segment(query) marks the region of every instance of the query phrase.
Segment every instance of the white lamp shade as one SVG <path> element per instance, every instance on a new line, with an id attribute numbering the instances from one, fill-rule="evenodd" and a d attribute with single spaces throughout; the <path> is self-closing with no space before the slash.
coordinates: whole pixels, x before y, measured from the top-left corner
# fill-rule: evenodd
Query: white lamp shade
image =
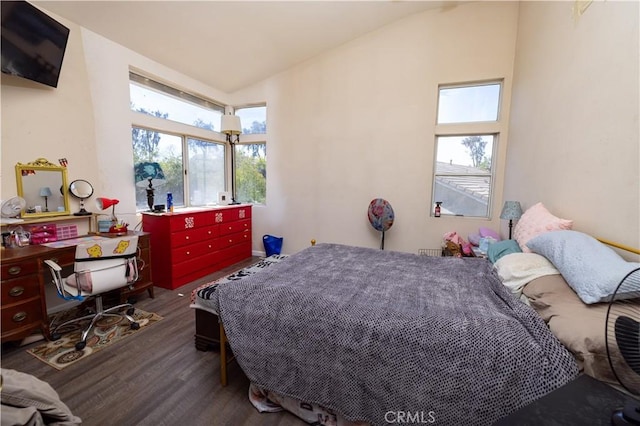
<path id="1" fill-rule="evenodd" d="M 242 132 L 240 117 L 233 115 L 221 115 L 221 132 L 226 134 L 237 135 L 241 134 Z"/>

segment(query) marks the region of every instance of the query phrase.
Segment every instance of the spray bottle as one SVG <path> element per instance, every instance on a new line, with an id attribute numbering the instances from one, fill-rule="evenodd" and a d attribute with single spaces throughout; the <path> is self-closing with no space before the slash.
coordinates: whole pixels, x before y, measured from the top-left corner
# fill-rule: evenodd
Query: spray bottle
<path id="1" fill-rule="evenodd" d="M 436 202 L 435 212 L 434 213 L 434 217 L 440 217 L 441 215 L 441 209 L 440 205 L 443 203 L 440 201 L 438 202 Z"/>

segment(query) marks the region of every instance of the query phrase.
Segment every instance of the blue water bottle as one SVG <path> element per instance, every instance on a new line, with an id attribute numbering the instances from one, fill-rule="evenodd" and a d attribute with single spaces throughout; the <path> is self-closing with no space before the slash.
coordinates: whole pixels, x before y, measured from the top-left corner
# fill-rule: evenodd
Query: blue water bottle
<path id="1" fill-rule="evenodd" d="M 173 213 L 173 199 L 172 194 L 173 193 L 169 192 L 167 194 L 167 211 Z"/>

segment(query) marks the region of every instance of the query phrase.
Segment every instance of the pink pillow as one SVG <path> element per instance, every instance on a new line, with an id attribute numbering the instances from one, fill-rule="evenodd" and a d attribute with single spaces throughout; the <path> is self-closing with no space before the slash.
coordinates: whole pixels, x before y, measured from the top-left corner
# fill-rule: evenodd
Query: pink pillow
<path id="1" fill-rule="evenodd" d="M 498 233 L 491 229 L 484 227 L 480 227 L 479 230 L 479 235 L 482 237 L 490 237 L 496 240 L 496 241 L 500 241 L 500 237 Z"/>
<path id="2" fill-rule="evenodd" d="M 529 240 L 539 235 L 550 231 L 563 230 L 571 230 L 574 221 L 559 218 L 550 213 L 540 201 L 526 210 L 514 228 L 513 238 L 517 241 L 523 252 L 529 253 L 532 251 L 525 245 Z"/>

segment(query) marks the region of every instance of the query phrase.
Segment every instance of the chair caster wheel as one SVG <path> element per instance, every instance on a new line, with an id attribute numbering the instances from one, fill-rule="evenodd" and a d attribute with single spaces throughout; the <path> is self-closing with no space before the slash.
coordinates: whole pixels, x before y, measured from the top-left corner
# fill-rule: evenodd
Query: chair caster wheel
<path id="1" fill-rule="evenodd" d="M 75 349 L 78 351 L 82 351 L 86 346 L 86 342 L 84 341 L 80 341 L 75 344 Z"/>
<path id="2" fill-rule="evenodd" d="M 56 341 L 60 339 L 61 338 L 61 334 L 57 333 L 52 333 L 51 336 L 50 335 L 52 341 Z"/>
<path id="3" fill-rule="evenodd" d="M 130 316 L 133 316 L 135 312 L 135 308 L 133 307 L 127 309 L 126 314 Z"/>
<path id="4" fill-rule="evenodd" d="M 140 324 L 137 322 L 133 322 L 132 324 L 131 322 L 130 328 L 133 330 L 138 330 L 140 328 Z"/>

